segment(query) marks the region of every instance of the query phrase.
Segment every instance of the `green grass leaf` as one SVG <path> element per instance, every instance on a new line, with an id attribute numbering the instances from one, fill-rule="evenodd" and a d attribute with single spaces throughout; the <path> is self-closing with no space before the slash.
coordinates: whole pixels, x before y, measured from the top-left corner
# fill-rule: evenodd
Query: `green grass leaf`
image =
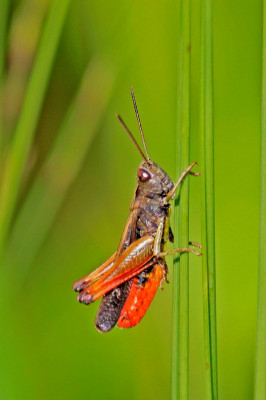
<path id="1" fill-rule="evenodd" d="M 201 154 L 202 186 L 202 243 L 203 247 L 202 266 L 203 298 L 204 334 L 204 342 L 206 385 L 206 399 L 217 399 L 218 395 L 217 366 L 217 344 L 216 321 L 216 300 L 215 245 L 215 208 L 214 185 L 214 139 L 213 116 L 213 82 L 212 25 L 212 0 L 202 0 L 201 7 L 201 110 L 200 108 Z"/>
<path id="2" fill-rule="evenodd" d="M 175 261 L 173 284 L 173 333 L 172 356 L 172 399 L 189 399 L 189 379 L 189 262 L 188 253 L 183 253 L 180 256 L 178 265 Z M 190 0 L 182 0 L 180 7 L 180 34 L 178 68 L 178 98 L 177 121 L 177 152 L 178 158 L 177 172 L 179 177 L 183 170 L 189 165 L 190 112 Z M 187 247 L 189 240 L 189 180 L 187 177 L 182 184 L 182 188 L 180 194 L 180 203 L 176 214 L 179 213 L 175 225 L 175 237 L 178 238 L 178 248 Z"/>
<path id="3" fill-rule="evenodd" d="M 14 211 L 21 183 L 22 176 L 40 114 L 56 52 L 64 23 L 70 0 L 55 0 L 52 3 L 43 33 L 25 97 L 23 105 L 6 165 L 4 173 L 1 191 L 0 216 L 0 259 Z"/>
<path id="4" fill-rule="evenodd" d="M 263 47 L 262 82 L 262 105 L 261 136 L 261 176 L 260 199 L 260 226 L 259 249 L 258 289 L 258 300 L 257 323 L 256 367 L 255 372 L 255 391 L 254 400 L 264 400 L 266 397 L 266 253 L 265 249 L 266 237 L 266 1 L 264 0 L 263 3 L 263 38 L 262 43 Z"/>
<path id="5" fill-rule="evenodd" d="M 26 274 L 46 237 L 53 223 L 67 192 L 80 170 L 85 157 L 101 122 L 109 99 L 113 82 L 113 76 L 107 63 L 103 63 L 100 59 L 92 60 L 85 72 L 76 96 L 71 104 L 56 138 L 53 146 L 33 184 L 18 216 L 7 247 L 7 251 L 4 260 L 5 269 L 16 269 L 18 281 Z"/>

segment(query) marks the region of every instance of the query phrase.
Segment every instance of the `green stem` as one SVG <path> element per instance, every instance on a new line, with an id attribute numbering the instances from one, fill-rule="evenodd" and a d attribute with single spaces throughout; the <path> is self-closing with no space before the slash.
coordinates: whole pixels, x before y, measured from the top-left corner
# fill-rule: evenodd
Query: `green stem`
<path id="1" fill-rule="evenodd" d="M 202 259 L 203 293 L 204 333 L 205 364 L 206 376 L 206 399 L 217 399 L 218 395 L 217 364 L 217 344 L 216 321 L 216 291 L 215 268 L 215 212 L 214 189 L 214 140 L 213 117 L 213 66 L 212 43 L 212 0 L 202 0 L 201 9 L 201 159 L 202 181 L 202 236 L 203 254 Z"/>
<path id="2" fill-rule="evenodd" d="M 255 378 L 255 400 L 265 400 L 266 396 L 266 253 L 265 249 L 266 237 L 266 46 L 266 1 L 264 0 L 263 3 L 263 38 L 262 43 L 263 47 L 262 84 L 262 115 L 261 138 L 261 178 L 260 201 L 260 226 L 259 249 L 258 289 L 258 304 L 257 327 L 256 363 Z"/>
<path id="3" fill-rule="evenodd" d="M 179 399 L 186 400 L 189 396 L 189 263 L 188 254 L 186 253 L 180 255 L 179 268 L 174 268 L 173 324 L 173 344 L 172 367 L 172 399 Z M 179 66 L 178 77 L 179 81 L 178 94 L 178 106 L 177 119 L 178 123 L 177 132 L 177 154 L 179 154 L 177 170 L 179 175 L 189 164 L 189 144 L 190 122 L 190 0 L 181 0 L 180 15 L 180 35 Z M 176 221 L 175 237 L 178 238 L 178 247 L 187 247 L 189 240 L 189 225 L 188 221 L 189 213 L 189 179 L 185 179 L 182 185 L 182 189 L 180 195 L 180 200 L 178 222 Z"/>
<path id="4" fill-rule="evenodd" d="M 56 52 L 61 34 L 70 0 L 53 0 L 44 30 L 27 90 L 24 102 L 14 137 L 3 178 L 3 184 L 1 189 L 0 220 L 0 260 L 3 249 L 16 204 L 18 196 L 24 169 L 40 114 Z"/>

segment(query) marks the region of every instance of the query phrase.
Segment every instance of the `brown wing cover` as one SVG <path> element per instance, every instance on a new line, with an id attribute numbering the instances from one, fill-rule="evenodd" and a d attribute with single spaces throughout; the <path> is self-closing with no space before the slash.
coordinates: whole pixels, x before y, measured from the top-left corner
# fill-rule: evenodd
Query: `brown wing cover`
<path id="1" fill-rule="evenodd" d="M 120 285 L 103 296 L 102 300 L 95 319 L 95 326 L 97 330 L 104 333 L 109 331 L 115 326 L 117 322 L 122 309 L 127 298 L 128 297 L 133 280 L 133 278 Z M 128 247 L 132 240 L 132 225 L 136 226 L 135 225 L 137 216 L 136 217 L 136 212 L 130 214 L 121 239 L 118 250 L 117 256 Z M 131 203 L 133 204 L 135 198 L 136 188 Z"/>

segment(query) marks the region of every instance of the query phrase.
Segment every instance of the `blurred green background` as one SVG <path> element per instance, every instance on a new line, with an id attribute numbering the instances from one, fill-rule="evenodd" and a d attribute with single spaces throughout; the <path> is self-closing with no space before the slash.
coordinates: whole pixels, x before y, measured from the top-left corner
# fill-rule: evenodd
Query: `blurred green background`
<path id="1" fill-rule="evenodd" d="M 23 176 L 19 200 L 8 237 L 1 269 L 0 398 L 5 400 L 20 399 L 147 399 L 169 399 L 171 374 L 172 274 L 172 260 L 168 262 L 170 283 L 163 292 L 159 290 L 146 316 L 138 326 L 129 330 L 116 329 L 104 335 L 97 332 L 93 325 L 99 302 L 86 307 L 77 303 L 72 283 L 105 261 L 116 249 L 127 217 L 140 157 L 114 116 L 119 111 L 139 140 L 139 134 L 130 95 L 130 85 L 134 88 L 150 155 L 175 179 L 176 102 L 179 8 L 178 1 L 76 0 L 70 3 L 34 140 Z M 255 354 L 259 197 L 260 109 L 261 73 L 261 2 L 257 0 L 214 1 L 214 85 L 217 296 L 219 399 L 245 400 L 252 397 Z M 12 1 L 8 24 L 8 53 L 4 86 L 2 149 L 4 161 L 7 155 L 43 27 L 52 1 L 44 0 Z M 190 257 L 190 399 L 204 400 L 203 318 L 202 313 L 201 263 L 196 257 Z M 191 161 L 199 159 L 199 86 L 200 2 L 192 0 L 192 70 Z M 199 179 L 191 178 L 190 240 L 200 242 L 201 200 Z"/>

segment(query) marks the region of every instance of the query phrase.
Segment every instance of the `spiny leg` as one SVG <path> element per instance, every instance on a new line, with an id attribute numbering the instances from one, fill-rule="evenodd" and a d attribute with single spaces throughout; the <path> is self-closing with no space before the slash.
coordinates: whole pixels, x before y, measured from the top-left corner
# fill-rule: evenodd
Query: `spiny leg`
<path id="1" fill-rule="evenodd" d="M 165 252 L 160 251 L 160 248 L 164 231 L 164 226 L 165 220 L 166 219 L 162 218 L 159 223 L 154 242 L 154 256 L 158 257 L 158 258 L 173 254 L 185 252 L 189 252 L 194 254 L 198 256 L 200 256 L 202 253 L 195 252 L 194 250 L 188 248 L 176 249 L 168 251 L 163 251 Z M 189 244 L 198 248 L 202 248 L 203 247 L 199 244 L 195 242 L 189 242 Z"/>
<path id="2" fill-rule="evenodd" d="M 164 258 L 165 256 L 172 255 L 180 253 L 188 252 L 193 254 L 197 256 L 201 256 L 202 254 L 201 252 L 197 252 L 192 249 L 188 248 L 183 248 L 179 249 L 176 249 L 168 251 L 162 252 L 156 255 L 156 257 L 160 258 Z"/>
<path id="3" fill-rule="evenodd" d="M 156 257 L 161 251 L 161 245 L 164 231 L 165 223 L 165 217 L 162 217 L 159 222 L 158 225 L 154 242 L 154 247 L 153 252 Z"/>
<path id="4" fill-rule="evenodd" d="M 190 245 L 201 249 L 202 247 L 202 245 L 198 243 L 190 241 L 189 244 Z"/>
<path id="5" fill-rule="evenodd" d="M 186 168 L 186 169 L 181 175 L 178 180 L 174 186 L 170 191 L 166 197 L 165 200 L 166 204 L 172 198 L 176 191 L 179 186 L 185 177 L 189 174 L 196 176 L 200 175 L 200 173 L 198 172 L 192 172 L 191 170 L 197 163 L 196 161 Z"/>

